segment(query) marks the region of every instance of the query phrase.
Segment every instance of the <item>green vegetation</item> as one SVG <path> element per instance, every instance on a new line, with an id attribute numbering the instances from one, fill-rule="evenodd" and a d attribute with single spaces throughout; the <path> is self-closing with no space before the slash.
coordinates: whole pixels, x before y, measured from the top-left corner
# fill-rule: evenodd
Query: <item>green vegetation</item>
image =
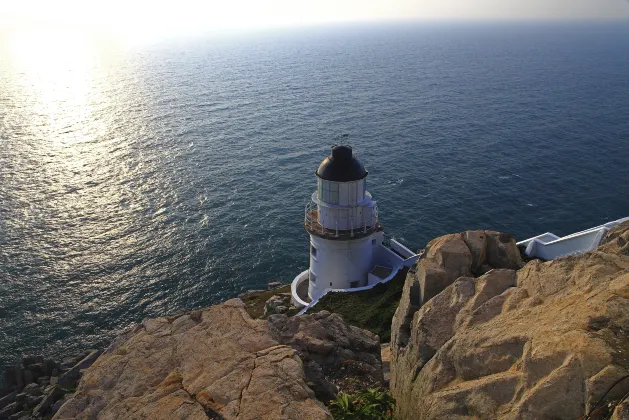
<path id="1" fill-rule="evenodd" d="M 391 396 L 388 390 L 376 389 L 366 389 L 357 391 L 353 394 L 339 393 L 335 400 L 331 401 L 329 408 L 335 420 L 378 420 L 393 419 L 394 400 Z"/>
<path id="2" fill-rule="evenodd" d="M 318 302 L 308 313 L 313 313 L 325 310 L 342 315 L 345 320 L 351 324 L 379 335 L 381 342 L 385 343 L 390 341 L 392 319 L 401 297 L 406 275 L 408 269 L 403 269 L 392 280 L 384 284 L 380 284 L 369 290 L 350 293 L 329 293 Z"/>

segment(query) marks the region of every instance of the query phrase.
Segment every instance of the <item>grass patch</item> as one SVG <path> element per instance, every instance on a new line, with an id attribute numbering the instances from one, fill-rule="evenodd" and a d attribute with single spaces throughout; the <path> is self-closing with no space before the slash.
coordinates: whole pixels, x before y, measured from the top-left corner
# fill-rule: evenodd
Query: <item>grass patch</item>
<path id="1" fill-rule="evenodd" d="M 314 313 L 324 310 L 342 315 L 348 323 L 367 330 L 379 335 L 381 342 L 385 343 L 390 341 L 392 319 L 401 298 L 406 276 L 408 269 L 402 269 L 392 280 L 384 284 L 380 284 L 369 290 L 349 293 L 329 293 L 325 296 L 311 309 L 307 313 Z"/>
<path id="2" fill-rule="evenodd" d="M 339 393 L 336 399 L 331 402 L 329 407 L 331 413 L 336 420 L 394 420 L 393 412 L 395 403 L 388 390 L 374 389 L 364 389 L 351 394 Z"/>
<path id="3" fill-rule="evenodd" d="M 252 318 L 259 318 L 263 317 L 265 305 L 266 301 L 273 296 L 280 293 L 290 293 L 292 285 L 288 284 L 275 289 L 257 292 L 247 293 L 239 298 L 245 303 L 247 311 Z"/>

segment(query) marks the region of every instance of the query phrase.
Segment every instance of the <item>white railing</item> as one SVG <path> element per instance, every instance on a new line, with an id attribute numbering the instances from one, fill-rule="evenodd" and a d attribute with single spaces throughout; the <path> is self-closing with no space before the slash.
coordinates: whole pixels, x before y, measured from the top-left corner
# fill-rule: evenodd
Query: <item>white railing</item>
<path id="1" fill-rule="evenodd" d="M 378 218 L 378 211 L 377 206 L 364 208 L 372 210 L 372 217 L 368 219 L 364 218 L 354 226 L 354 221 L 350 213 L 350 224 L 349 229 L 339 229 L 338 221 L 335 222 L 335 226 L 332 228 L 324 226 L 319 220 L 319 209 L 316 203 L 310 201 L 305 205 L 304 220 L 304 225 L 307 231 L 316 235 L 327 238 L 338 239 L 345 239 L 370 234 L 379 229 Z"/>
<path id="2" fill-rule="evenodd" d="M 305 270 L 295 277 L 295 278 L 291 284 L 291 292 L 292 302 L 294 306 L 301 307 L 305 307 L 309 305 L 309 302 L 303 300 L 301 296 L 299 295 L 298 290 L 301 284 L 305 281 L 309 281 L 309 270 Z"/>
<path id="3" fill-rule="evenodd" d="M 517 245 L 526 247 L 525 253 L 528 257 L 535 258 L 539 258 L 549 261 L 564 256 L 582 253 L 589 251 L 597 247 L 607 232 L 612 228 L 625 221 L 629 221 L 629 217 L 627 217 L 569 235 L 561 237 L 549 232 L 517 243 Z"/>

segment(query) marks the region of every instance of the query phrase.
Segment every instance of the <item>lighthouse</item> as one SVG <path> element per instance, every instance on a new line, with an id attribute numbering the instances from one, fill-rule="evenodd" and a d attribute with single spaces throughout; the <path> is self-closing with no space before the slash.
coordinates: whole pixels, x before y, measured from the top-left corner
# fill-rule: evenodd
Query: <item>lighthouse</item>
<path id="1" fill-rule="evenodd" d="M 382 235 L 377 235 L 381 228 L 378 222 L 378 213 L 376 203 L 366 189 L 367 170 L 354 155 L 351 147 L 340 145 L 332 147 L 331 154 L 324 159 L 315 173 L 317 178 L 317 189 L 312 195 L 310 203 L 306 208 L 304 226 L 310 237 L 310 262 L 308 295 L 311 299 L 319 295 L 327 288 L 339 289 L 354 288 L 367 285 L 367 278 L 372 265 L 373 249 L 382 242 Z"/>
<path id="2" fill-rule="evenodd" d="M 335 145 L 316 170 L 317 187 L 305 208 L 304 227 L 309 236 L 309 269 L 297 276 L 292 284 L 291 291 L 294 305 L 302 307 L 307 306 L 328 291 L 343 291 L 362 290 L 381 282 L 390 280 L 402 266 L 411 266 L 418 256 L 396 241 L 385 237 L 382 227 L 379 222 L 377 205 L 372 196 L 366 189 L 368 172 L 355 155 L 352 147 L 345 145 Z"/>

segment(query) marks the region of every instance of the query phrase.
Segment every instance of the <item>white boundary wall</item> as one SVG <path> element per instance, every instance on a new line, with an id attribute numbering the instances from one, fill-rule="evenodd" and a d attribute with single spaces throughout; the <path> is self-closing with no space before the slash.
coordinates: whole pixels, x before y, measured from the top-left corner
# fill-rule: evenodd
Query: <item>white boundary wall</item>
<path id="1" fill-rule="evenodd" d="M 564 256 L 583 253 L 596 248 L 608 231 L 622 222 L 629 221 L 629 217 L 616 220 L 582 231 L 561 237 L 549 232 L 525 240 L 517 243 L 518 246 L 526 246 L 525 254 L 532 258 L 538 258 L 549 261 Z"/>
<path id="2" fill-rule="evenodd" d="M 317 304 L 321 298 L 329 293 L 348 293 L 368 290 L 382 283 L 386 283 L 395 277 L 402 267 L 411 267 L 421 256 L 417 254 L 413 254 L 409 258 L 403 259 L 396 255 L 399 261 L 392 267 L 392 271 L 390 275 L 380 281 L 363 287 L 339 289 L 327 288 L 317 297 L 309 303 L 307 303 L 300 299 L 297 293 L 298 284 L 302 281 L 308 281 L 308 270 L 304 271 L 294 279 L 291 285 L 292 303 L 299 307 L 304 307 L 298 312 L 297 316 L 306 313 L 309 309 Z M 381 245 L 380 248 L 381 248 L 395 255 L 395 254 Z"/>

